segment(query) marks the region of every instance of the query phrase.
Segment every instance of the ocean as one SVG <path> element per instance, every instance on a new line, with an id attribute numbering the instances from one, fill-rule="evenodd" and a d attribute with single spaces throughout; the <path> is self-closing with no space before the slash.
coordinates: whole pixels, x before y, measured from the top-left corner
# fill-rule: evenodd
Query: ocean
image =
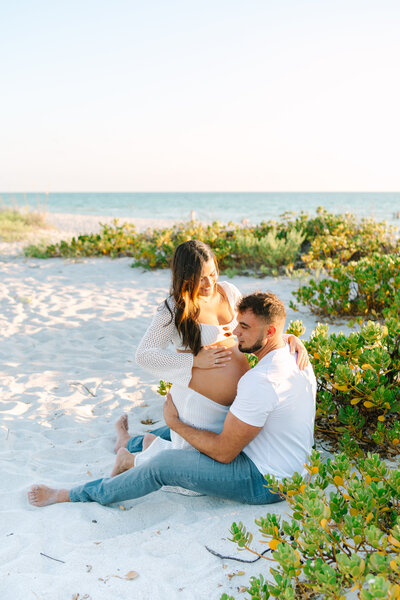
<path id="1" fill-rule="evenodd" d="M 5 206 L 29 207 L 50 212 L 120 217 L 189 220 L 192 216 L 201 221 L 240 222 L 245 219 L 254 224 L 269 219 L 278 219 L 285 211 L 298 212 L 303 210 L 313 215 L 319 205 L 334 213 L 351 212 L 360 217 L 370 217 L 400 226 L 400 192 L 386 193 L 307 192 L 207 193 L 172 193 L 0 193 L 0 207 Z"/>

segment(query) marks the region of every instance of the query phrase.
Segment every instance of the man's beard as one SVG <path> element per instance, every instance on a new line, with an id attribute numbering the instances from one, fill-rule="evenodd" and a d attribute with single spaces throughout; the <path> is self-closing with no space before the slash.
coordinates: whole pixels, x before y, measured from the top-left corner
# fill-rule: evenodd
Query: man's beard
<path id="1" fill-rule="evenodd" d="M 244 353 L 248 353 L 251 354 L 256 352 L 263 348 L 264 344 L 263 343 L 264 341 L 262 337 L 260 337 L 253 346 L 250 347 L 238 346 L 240 352 Z"/>

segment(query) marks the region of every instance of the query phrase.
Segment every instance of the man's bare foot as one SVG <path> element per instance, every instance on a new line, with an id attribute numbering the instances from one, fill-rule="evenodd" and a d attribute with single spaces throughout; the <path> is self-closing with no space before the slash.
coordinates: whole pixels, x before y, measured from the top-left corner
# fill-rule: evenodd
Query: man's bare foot
<path id="1" fill-rule="evenodd" d="M 147 449 L 153 442 L 156 438 L 157 436 L 154 434 L 150 433 L 146 433 L 144 436 L 142 446 L 143 451 Z"/>
<path id="2" fill-rule="evenodd" d="M 55 503 L 70 502 L 69 494 L 68 490 L 64 489 L 55 489 L 49 488 L 44 485 L 33 485 L 28 493 L 28 500 L 30 504 L 39 507 L 50 505 Z"/>
<path id="3" fill-rule="evenodd" d="M 111 473 L 111 477 L 113 477 L 128 470 L 134 466 L 135 459 L 134 455 L 129 452 L 126 448 L 120 448 L 117 453 L 116 460 L 113 469 Z"/>
<path id="4" fill-rule="evenodd" d="M 120 448 L 126 448 L 126 446 L 130 437 L 128 430 L 128 414 L 123 414 L 118 420 L 115 425 L 116 430 L 117 434 L 117 439 L 116 444 L 114 450 L 116 454 Z"/>

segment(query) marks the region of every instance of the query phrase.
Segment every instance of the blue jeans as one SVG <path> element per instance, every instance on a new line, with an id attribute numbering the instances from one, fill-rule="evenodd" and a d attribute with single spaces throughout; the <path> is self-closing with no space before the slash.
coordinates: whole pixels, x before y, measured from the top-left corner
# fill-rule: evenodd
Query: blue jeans
<path id="1" fill-rule="evenodd" d="M 281 501 L 281 497 L 268 489 L 264 478 L 250 459 L 242 452 L 229 464 L 220 463 L 193 449 L 164 450 L 139 466 L 134 467 L 115 477 L 102 478 L 71 489 L 69 493 L 71 502 L 86 502 L 95 501 L 104 505 L 141 497 L 157 490 L 164 486 L 180 486 L 207 495 L 230 499 L 249 504 L 267 504 Z M 132 452 L 140 450 L 143 436 L 138 436 L 128 441 L 128 449 Z M 169 432 L 168 428 L 161 428 L 161 433 L 166 437 Z"/>

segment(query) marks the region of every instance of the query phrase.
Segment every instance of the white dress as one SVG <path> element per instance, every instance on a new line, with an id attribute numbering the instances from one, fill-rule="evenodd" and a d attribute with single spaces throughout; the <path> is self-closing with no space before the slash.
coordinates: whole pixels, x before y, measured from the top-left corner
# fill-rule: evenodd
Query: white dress
<path id="1" fill-rule="evenodd" d="M 139 366 L 158 377 L 169 381 L 173 384 L 170 391 L 180 419 L 185 423 L 200 429 L 205 429 L 218 433 L 222 431 L 226 415 L 230 407 L 214 402 L 205 396 L 189 388 L 188 385 L 192 377 L 193 353 L 176 352 L 179 350 L 187 350 L 183 345 L 168 308 L 163 303 L 158 309 L 151 324 L 140 343 L 136 353 L 136 361 Z M 234 316 L 230 323 L 223 325 L 200 324 L 202 346 L 213 344 L 225 340 L 237 326 L 236 311 L 236 306 L 241 297 L 239 290 L 232 284 L 228 282 L 219 282 L 220 287 L 224 290 Z M 194 449 L 188 442 L 175 432 L 171 431 L 171 442 L 157 437 L 147 449 L 135 457 L 135 466 L 139 465 L 161 451 L 172 449 Z M 169 305 L 173 311 L 173 301 L 169 301 Z M 168 348 L 171 344 L 175 347 L 175 351 Z"/>

